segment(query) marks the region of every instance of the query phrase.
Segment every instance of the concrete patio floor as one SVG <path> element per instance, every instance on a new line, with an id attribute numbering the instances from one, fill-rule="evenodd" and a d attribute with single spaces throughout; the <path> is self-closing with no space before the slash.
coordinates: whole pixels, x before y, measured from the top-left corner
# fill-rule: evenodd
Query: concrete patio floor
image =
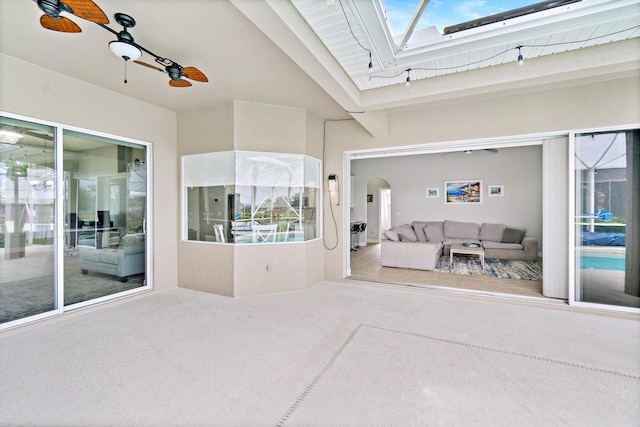
<path id="1" fill-rule="evenodd" d="M 53 322 L 3 335 L 0 339 L 0 425 L 41 426 L 394 426 L 422 425 L 561 426 L 637 426 L 640 422 L 640 317 L 581 310 L 555 303 L 529 302 L 449 293 L 423 289 L 389 289 L 376 284 L 323 282 L 305 291 L 234 299 L 182 289 L 177 289 L 77 313 Z"/>

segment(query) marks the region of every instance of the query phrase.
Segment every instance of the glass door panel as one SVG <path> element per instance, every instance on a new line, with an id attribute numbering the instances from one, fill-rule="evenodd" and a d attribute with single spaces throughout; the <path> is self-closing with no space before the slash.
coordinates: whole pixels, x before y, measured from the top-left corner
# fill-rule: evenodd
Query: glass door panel
<path id="1" fill-rule="evenodd" d="M 574 223 L 575 237 L 575 301 L 616 306 L 640 308 L 640 290 L 638 285 L 637 268 L 638 261 L 629 258 L 635 256 L 629 248 L 638 245 L 638 233 L 631 223 L 638 214 L 638 195 L 640 191 L 637 184 L 637 162 L 638 151 L 633 144 L 638 135 L 638 131 L 583 134 L 577 135 L 575 141 L 575 219 Z"/>
<path id="2" fill-rule="evenodd" d="M 65 197 L 64 206 L 65 228 L 64 273 L 64 305 L 69 306 L 138 288 L 146 285 L 146 234 L 145 229 L 147 193 L 146 148 L 141 145 L 65 130 L 63 144 L 65 163 Z"/>
<path id="3" fill-rule="evenodd" d="M 55 274 L 54 225 L 55 199 L 55 132 L 53 127 L 0 116 L 0 325 L 48 312 L 57 309 Z"/>

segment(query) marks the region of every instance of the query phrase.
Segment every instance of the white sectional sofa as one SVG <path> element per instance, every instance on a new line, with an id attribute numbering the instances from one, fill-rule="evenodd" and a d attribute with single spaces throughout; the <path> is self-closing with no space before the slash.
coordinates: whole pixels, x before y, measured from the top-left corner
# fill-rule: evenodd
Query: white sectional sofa
<path id="1" fill-rule="evenodd" d="M 381 257 L 382 266 L 434 270 L 441 255 L 448 255 L 452 243 L 458 241 L 478 243 L 482 245 L 486 258 L 512 259 L 519 260 L 536 260 L 538 255 L 538 244 L 537 239 L 525 236 L 526 229 L 508 227 L 504 224 L 488 223 L 477 223 L 446 220 L 444 221 L 415 221 L 410 224 L 396 226 L 389 230 L 385 231 L 386 240 L 382 240 Z"/>

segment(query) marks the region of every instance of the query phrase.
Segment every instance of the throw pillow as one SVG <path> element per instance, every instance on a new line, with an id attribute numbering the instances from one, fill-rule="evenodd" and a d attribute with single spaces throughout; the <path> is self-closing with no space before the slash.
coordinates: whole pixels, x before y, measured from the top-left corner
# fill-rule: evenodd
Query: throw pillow
<path id="1" fill-rule="evenodd" d="M 395 227 L 395 229 L 400 237 L 401 241 L 403 241 L 403 236 L 406 241 L 410 241 L 415 242 L 418 240 L 417 236 L 412 226 L 407 224 L 403 225 L 402 225 Z"/>
<path id="2" fill-rule="evenodd" d="M 502 243 L 516 243 L 520 244 L 524 237 L 526 230 L 522 229 L 511 228 L 507 227 L 504 232 L 502 239 Z"/>
<path id="3" fill-rule="evenodd" d="M 426 225 L 424 224 L 414 224 L 413 227 L 417 237 L 418 242 L 426 242 L 427 240 L 424 229 Z"/>
<path id="4" fill-rule="evenodd" d="M 434 225 L 428 225 L 423 229 L 428 242 L 429 241 L 433 242 L 435 241 L 440 242 L 444 241 L 444 235 L 442 226 Z"/>
<path id="5" fill-rule="evenodd" d="M 482 223 L 480 230 L 479 239 L 483 241 L 501 242 L 503 237 L 506 226 L 504 224 Z"/>
<path id="6" fill-rule="evenodd" d="M 394 229 L 389 229 L 384 232 L 385 237 L 391 241 L 399 241 L 400 239 L 398 234 L 397 231 L 393 230 Z"/>

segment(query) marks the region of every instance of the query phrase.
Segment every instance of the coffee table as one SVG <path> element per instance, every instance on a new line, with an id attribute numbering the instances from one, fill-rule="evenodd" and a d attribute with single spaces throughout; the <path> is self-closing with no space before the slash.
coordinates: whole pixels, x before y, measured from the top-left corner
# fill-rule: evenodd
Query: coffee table
<path id="1" fill-rule="evenodd" d="M 474 246 L 466 246 L 471 243 L 461 242 L 455 242 L 451 244 L 450 251 L 450 265 L 452 265 L 454 252 L 455 254 L 474 255 L 479 256 L 481 261 L 482 269 L 484 272 L 484 248 L 480 245 L 476 247 Z"/>

